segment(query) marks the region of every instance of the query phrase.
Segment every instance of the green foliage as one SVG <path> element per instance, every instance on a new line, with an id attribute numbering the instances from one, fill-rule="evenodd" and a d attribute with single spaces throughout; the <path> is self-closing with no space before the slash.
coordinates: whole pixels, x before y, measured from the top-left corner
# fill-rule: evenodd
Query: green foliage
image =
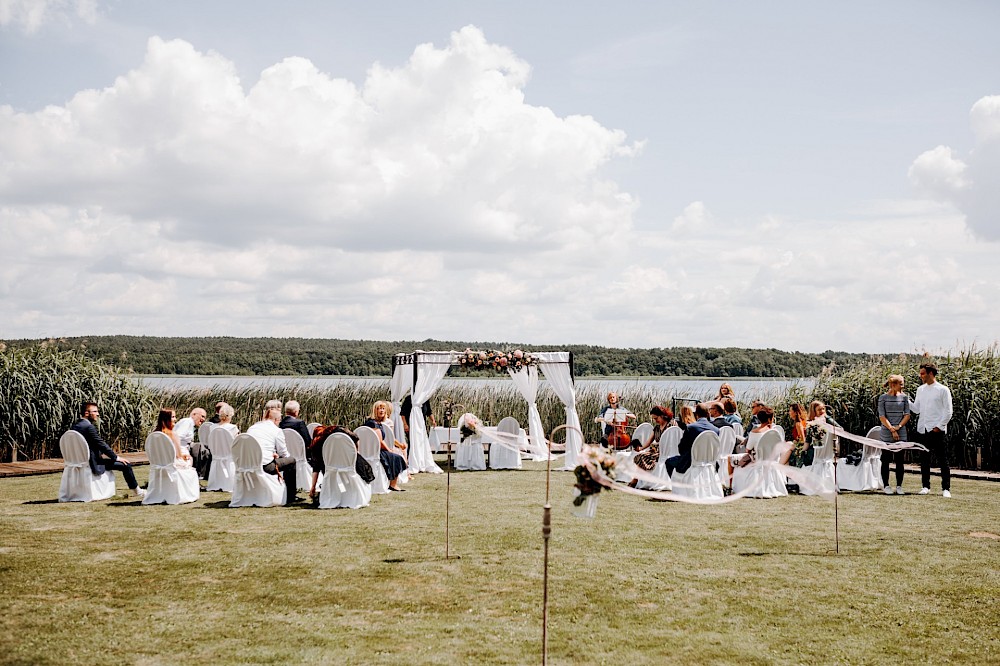
<path id="1" fill-rule="evenodd" d="M 19 458 L 59 457 L 58 439 L 78 418 L 80 403 L 87 400 L 98 403 L 101 411 L 102 434 L 111 445 L 121 448 L 135 448 L 145 433 L 153 405 L 153 392 L 136 382 L 127 372 L 88 358 L 78 351 L 58 351 L 47 346 L 36 346 L 22 349 L 10 348 L 0 351 L 0 449 L 4 460 L 10 460 L 16 447 Z"/>
<path id="2" fill-rule="evenodd" d="M 43 341 L 60 349 L 78 349 L 89 357 L 143 374 L 224 375 L 309 375 L 384 376 L 389 374 L 393 353 L 415 350 L 514 349 L 541 351 L 531 345 L 490 342 L 434 341 L 379 341 L 285 338 L 240 338 L 222 337 L 174 338 L 131 336 L 92 336 Z M 691 347 L 628 349 L 583 345 L 570 345 L 558 347 L 573 353 L 575 376 L 803 377 L 814 376 L 831 363 L 843 365 L 867 359 L 869 355 L 827 351 L 820 354 L 781 351 L 776 349 L 700 348 Z M 13 340 L 9 345 L 22 348 L 39 345 L 39 340 Z"/>

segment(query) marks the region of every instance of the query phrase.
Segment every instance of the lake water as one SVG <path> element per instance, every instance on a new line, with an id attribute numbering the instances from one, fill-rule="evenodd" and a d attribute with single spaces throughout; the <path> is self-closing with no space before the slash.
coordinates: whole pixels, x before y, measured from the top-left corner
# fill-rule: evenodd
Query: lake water
<path id="1" fill-rule="evenodd" d="M 757 395 L 781 390 L 795 384 L 808 388 L 812 386 L 814 380 L 777 378 L 723 379 L 662 377 L 642 377 L 638 378 L 578 378 L 575 383 L 578 390 L 592 388 L 609 391 L 613 390 L 625 396 L 631 391 L 639 390 L 668 392 L 679 397 L 702 397 L 710 392 L 714 394 L 723 382 L 729 383 L 738 397 L 744 395 Z M 321 376 L 171 376 L 137 376 L 139 381 L 150 387 L 180 389 L 221 387 L 236 389 L 250 387 L 275 387 L 293 385 L 314 388 L 331 388 L 340 384 L 388 385 L 388 378 Z M 474 385 L 511 385 L 509 377 L 491 378 L 446 378 L 439 390 L 446 391 L 450 387 Z M 544 378 L 540 383 L 540 389 L 546 385 Z"/>

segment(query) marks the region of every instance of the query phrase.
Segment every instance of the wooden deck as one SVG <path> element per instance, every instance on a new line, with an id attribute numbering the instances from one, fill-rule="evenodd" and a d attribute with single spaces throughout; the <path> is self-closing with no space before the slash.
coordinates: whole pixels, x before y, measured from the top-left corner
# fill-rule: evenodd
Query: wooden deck
<path id="1" fill-rule="evenodd" d="M 27 476 L 62 472 L 64 464 L 63 459 L 58 458 L 27 461 L 22 461 L 0 464 L 0 478 Z M 143 465 L 148 464 L 147 454 L 143 452 L 133 452 L 118 455 L 133 465 Z"/>

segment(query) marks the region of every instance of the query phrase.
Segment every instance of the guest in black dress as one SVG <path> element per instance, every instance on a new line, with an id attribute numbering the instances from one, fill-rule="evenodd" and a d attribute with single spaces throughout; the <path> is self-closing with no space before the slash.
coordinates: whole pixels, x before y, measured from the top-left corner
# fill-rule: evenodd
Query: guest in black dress
<path id="1" fill-rule="evenodd" d="M 323 446 L 329 436 L 337 431 L 349 436 L 357 447 L 359 438 L 351 429 L 338 425 L 328 426 L 320 425 L 315 428 L 311 442 L 306 451 L 307 460 L 313 470 L 311 487 L 309 493 L 310 497 L 315 497 L 319 474 L 325 473 L 325 463 L 323 459 Z M 359 454 L 355 462 L 355 470 L 363 481 L 370 484 L 374 479 L 374 473 L 369 463 Z"/>
<path id="2" fill-rule="evenodd" d="M 364 425 L 371 428 L 380 436 L 380 461 L 389 480 L 389 490 L 403 493 L 404 489 L 398 487 L 398 477 L 408 467 L 405 459 L 400 455 L 392 452 L 391 448 L 395 442 L 387 442 L 388 433 L 383 423 L 388 414 L 388 405 L 383 401 L 378 401 L 373 406 L 370 418 L 365 421 Z"/>

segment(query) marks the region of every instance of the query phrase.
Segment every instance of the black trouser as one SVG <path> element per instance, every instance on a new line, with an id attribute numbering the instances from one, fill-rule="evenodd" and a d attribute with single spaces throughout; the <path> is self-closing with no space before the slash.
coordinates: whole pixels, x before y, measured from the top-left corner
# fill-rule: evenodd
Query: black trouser
<path id="1" fill-rule="evenodd" d="M 109 459 L 105 459 L 101 462 L 107 470 L 111 470 L 120 471 L 129 489 L 136 489 L 138 484 L 133 471 L 131 465 L 120 459 L 113 462 Z"/>
<path id="2" fill-rule="evenodd" d="M 190 449 L 194 466 L 201 478 L 207 480 L 210 472 L 212 456 L 210 450 L 202 442 L 192 443 Z"/>
<path id="3" fill-rule="evenodd" d="M 925 433 L 918 433 L 918 441 L 929 450 L 921 453 L 921 479 L 923 488 L 930 488 L 930 464 L 932 455 L 936 456 L 940 465 L 942 490 L 950 490 L 950 467 L 949 463 L 950 453 L 945 432 L 932 430 Z"/>
<path id="4" fill-rule="evenodd" d="M 296 495 L 297 486 L 296 477 L 296 459 L 290 456 L 279 458 L 263 467 L 263 471 L 274 476 L 280 471 L 286 487 L 286 505 L 291 504 Z"/>
<path id="5" fill-rule="evenodd" d="M 883 450 L 881 456 L 881 476 L 884 487 L 889 485 L 890 464 L 895 458 L 896 465 L 895 474 L 896 486 L 902 486 L 904 474 L 903 451 L 894 452 L 887 450 Z"/>

